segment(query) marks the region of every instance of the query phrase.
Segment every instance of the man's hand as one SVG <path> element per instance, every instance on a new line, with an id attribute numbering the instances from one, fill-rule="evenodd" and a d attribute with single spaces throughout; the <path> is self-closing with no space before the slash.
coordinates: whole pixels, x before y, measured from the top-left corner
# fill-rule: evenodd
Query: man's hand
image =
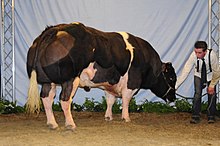
<path id="1" fill-rule="evenodd" d="M 216 93 L 215 92 L 214 88 L 210 87 L 207 88 L 207 93 L 212 95 L 212 94 Z"/>

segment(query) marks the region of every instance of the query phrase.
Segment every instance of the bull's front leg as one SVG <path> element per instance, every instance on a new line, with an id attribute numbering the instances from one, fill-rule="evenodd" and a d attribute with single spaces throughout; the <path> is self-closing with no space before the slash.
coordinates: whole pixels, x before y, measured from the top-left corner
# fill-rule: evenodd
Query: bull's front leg
<path id="1" fill-rule="evenodd" d="M 106 91 L 105 91 L 107 106 L 107 108 L 105 114 L 105 119 L 106 121 L 110 121 L 113 120 L 112 113 L 112 107 L 115 102 L 116 99 L 115 96 L 114 96 Z"/>
<path id="2" fill-rule="evenodd" d="M 46 93 L 49 89 L 49 93 L 48 97 L 43 97 L 42 99 L 46 115 L 47 119 L 47 124 L 50 129 L 54 129 L 58 128 L 58 125 L 56 121 L 53 113 L 52 106 L 54 99 L 54 97 L 56 93 L 56 86 L 53 82 L 50 87 L 50 85 L 43 85 L 42 89 L 42 93 L 43 95 L 48 93 Z"/>
<path id="3" fill-rule="evenodd" d="M 68 96 L 69 99 L 68 100 L 64 99 L 66 100 L 61 100 L 61 104 L 63 112 L 64 112 L 65 120 L 65 126 L 67 130 L 73 130 L 77 127 L 76 126 L 72 117 L 71 108 L 72 99 L 74 96 L 79 85 L 80 80 L 79 77 L 76 77 L 72 83 L 71 83 L 72 85 L 68 85 L 68 82 L 67 85 L 67 89 L 63 89 L 65 90 L 62 92 L 69 92 L 66 90 L 72 89 L 71 92 L 70 96 Z M 73 87 L 71 89 L 70 87 L 70 86 Z"/>
<path id="4" fill-rule="evenodd" d="M 129 115 L 129 105 L 130 101 L 133 96 L 133 95 L 135 92 L 135 91 L 128 89 L 127 89 L 123 91 L 122 94 L 122 119 L 126 120 L 125 121 L 125 122 L 129 122 L 131 121 Z"/>
<path id="5" fill-rule="evenodd" d="M 71 107 L 72 99 L 71 97 L 68 101 L 61 101 L 62 110 L 63 110 L 65 118 L 65 126 L 67 130 L 73 130 L 77 127 L 76 126 L 72 117 L 71 111 Z"/>

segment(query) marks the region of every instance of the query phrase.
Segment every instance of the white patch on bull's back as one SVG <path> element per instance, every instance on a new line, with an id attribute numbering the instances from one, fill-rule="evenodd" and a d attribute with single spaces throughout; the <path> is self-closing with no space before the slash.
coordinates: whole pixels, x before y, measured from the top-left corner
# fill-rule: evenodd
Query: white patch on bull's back
<path id="1" fill-rule="evenodd" d="M 130 90 L 132 89 L 128 89 L 127 84 L 128 86 L 128 72 L 130 68 L 132 62 L 134 58 L 134 47 L 128 42 L 129 34 L 125 32 L 118 32 L 123 38 L 124 41 L 126 45 L 126 50 L 130 50 L 129 51 L 131 55 L 131 58 L 129 66 L 127 71 L 124 76 L 121 77 L 119 83 L 117 84 L 117 88 L 120 90 L 121 94 L 126 94 L 125 92 L 131 91 L 129 92 L 133 95 L 137 90 L 138 89 Z M 121 92 L 126 91 L 123 93 Z"/>
<path id="2" fill-rule="evenodd" d="M 73 22 L 70 24 L 75 24 L 79 25 L 81 23 L 79 22 Z"/>
<path id="3" fill-rule="evenodd" d="M 68 33 L 64 31 L 58 31 L 59 32 L 55 35 L 57 36 L 61 36 L 69 34 Z"/>
<path id="4" fill-rule="evenodd" d="M 134 51 L 134 48 L 128 41 L 129 36 L 128 33 L 124 32 L 118 32 L 123 38 L 124 41 L 126 45 L 126 50 L 129 50 L 131 55 L 131 58 L 129 68 L 130 68 L 131 63 L 133 60 L 134 54 L 133 49 Z"/>

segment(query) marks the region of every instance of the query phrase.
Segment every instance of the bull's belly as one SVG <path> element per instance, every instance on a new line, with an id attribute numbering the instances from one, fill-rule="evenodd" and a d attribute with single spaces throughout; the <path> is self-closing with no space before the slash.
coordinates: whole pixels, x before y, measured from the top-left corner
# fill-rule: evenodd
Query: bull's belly
<path id="1" fill-rule="evenodd" d="M 94 83 L 92 80 L 95 76 L 96 72 L 96 69 L 93 68 L 94 63 L 90 63 L 90 64 L 87 68 L 83 70 L 80 76 L 80 85 L 78 86 L 82 87 L 97 88 L 98 88 L 106 91 L 115 96 L 120 97 L 122 96 L 122 90 L 126 88 L 127 88 L 127 72 L 124 76 L 120 77 L 120 78 L 119 82 L 113 85 L 112 85 L 107 82 Z"/>

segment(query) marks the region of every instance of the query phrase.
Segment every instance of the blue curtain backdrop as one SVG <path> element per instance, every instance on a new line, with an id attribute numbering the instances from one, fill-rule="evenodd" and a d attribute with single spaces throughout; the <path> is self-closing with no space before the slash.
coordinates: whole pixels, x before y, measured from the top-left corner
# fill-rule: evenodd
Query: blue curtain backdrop
<path id="1" fill-rule="evenodd" d="M 26 57 L 28 49 L 36 37 L 49 25 L 55 25 L 61 23 L 81 22 L 89 26 L 105 31 L 125 31 L 138 36 L 150 42 L 155 49 L 159 54 L 163 62 L 172 62 L 178 76 L 184 64 L 193 50 L 193 46 L 196 40 L 203 40 L 208 41 L 208 0 L 140 0 L 136 1 L 132 0 L 63 0 L 15 0 L 15 63 L 16 88 L 15 97 L 19 105 L 24 105 L 26 101 L 29 81 L 26 71 Z M 80 104 L 84 103 L 85 97 L 93 98 L 99 102 L 104 94 L 102 90 L 98 89 L 93 89 L 88 93 L 81 89 L 80 88 L 72 101 Z M 193 77 L 191 72 L 189 77 L 179 89 L 178 93 L 188 96 L 192 96 L 194 88 L 193 85 Z M 135 97 L 138 102 L 139 103 L 145 100 L 154 101 L 162 101 L 148 90 L 140 90 L 138 94 Z M 56 101 L 58 98 L 60 88 L 58 87 Z"/>

